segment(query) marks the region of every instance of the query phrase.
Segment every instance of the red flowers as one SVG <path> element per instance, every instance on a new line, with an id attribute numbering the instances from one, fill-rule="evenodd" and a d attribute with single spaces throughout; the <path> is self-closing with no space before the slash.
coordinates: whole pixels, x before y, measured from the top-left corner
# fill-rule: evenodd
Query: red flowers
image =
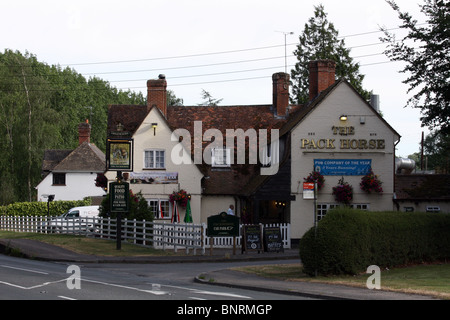
<path id="1" fill-rule="evenodd" d="M 189 198 L 189 196 L 185 190 L 181 189 L 180 191 L 175 191 L 170 195 L 169 196 L 169 200 L 172 204 L 175 201 L 183 208 L 187 206 L 188 196 Z"/>
<path id="2" fill-rule="evenodd" d="M 335 201 L 345 204 L 349 204 L 352 201 L 353 197 L 353 190 L 352 186 L 347 183 L 349 182 L 345 182 L 343 177 L 338 181 L 338 185 L 335 187 L 333 187 L 333 191 L 332 193 L 335 197 Z"/>
<path id="3" fill-rule="evenodd" d="M 382 193 L 383 191 L 382 186 L 381 188 L 382 183 L 378 178 L 378 176 L 373 173 L 372 169 L 370 169 L 369 173 L 368 173 L 361 179 L 360 188 L 364 191 L 368 193 L 374 192 L 378 193 Z"/>
<path id="4" fill-rule="evenodd" d="M 323 175 L 319 172 L 318 171 L 314 171 L 310 173 L 308 177 L 304 178 L 304 182 L 317 182 L 317 186 L 318 190 L 320 190 L 324 184 L 325 180 Z"/>

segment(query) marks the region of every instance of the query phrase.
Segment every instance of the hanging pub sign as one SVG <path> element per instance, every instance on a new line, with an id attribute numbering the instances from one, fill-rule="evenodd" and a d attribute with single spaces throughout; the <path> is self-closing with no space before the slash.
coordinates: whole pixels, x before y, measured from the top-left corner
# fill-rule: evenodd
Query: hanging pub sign
<path id="1" fill-rule="evenodd" d="M 107 142 L 107 169 L 113 171 L 133 171 L 133 163 L 132 159 L 133 151 L 133 139 L 108 139 Z"/>
<path id="2" fill-rule="evenodd" d="M 110 196 L 110 211 L 114 213 L 123 212 L 129 212 L 129 184 L 127 183 L 112 182 L 109 184 Z"/>

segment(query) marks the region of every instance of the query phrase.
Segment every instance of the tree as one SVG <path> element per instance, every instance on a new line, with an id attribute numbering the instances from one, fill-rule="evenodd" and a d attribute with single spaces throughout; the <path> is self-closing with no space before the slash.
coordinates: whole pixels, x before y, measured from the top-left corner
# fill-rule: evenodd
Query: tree
<path id="1" fill-rule="evenodd" d="M 167 90 L 167 105 L 170 106 L 183 106 L 184 101 L 183 100 L 182 98 L 178 98 L 175 94 L 173 90 Z"/>
<path id="2" fill-rule="evenodd" d="M 292 94 L 291 98 L 291 102 L 301 104 L 309 102 L 309 72 L 308 65 L 310 61 L 322 59 L 330 59 L 336 62 L 336 76 L 340 78 L 344 76 L 367 101 L 370 93 L 362 88 L 363 75 L 359 73 L 359 66 L 350 56 L 350 50 L 345 47 L 345 40 L 338 40 L 338 32 L 332 23 L 328 21 L 326 12 L 323 5 L 314 6 L 314 17 L 310 18 L 304 29 L 303 33 L 299 37 L 299 43 L 294 53 L 297 57 L 298 61 L 291 73 Z"/>
<path id="3" fill-rule="evenodd" d="M 409 85 L 408 93 L 414 91 L 413 95 L 407 102 L 407 106 L 420 109 L 422 115 L 420 119 L 423 126 L 438 130 L 445 134 L 450 134 L 450 87 L 449 83 L 450 75 L 450 65 L 449 61 L 450 53 L 450 2 L 446 0 L 425 0 L 425 4 L 420 6 L 422 11 L 427 17 L 426 25 L 419 24 L 409 13 L 401 11 L 398 5 L 393 1 L 386 1 L 398 14 L 399 19 L 403 22 L 400 28 L 407 30 L 408 34 L 402 40 L 397 40 L 394 34 L 388 32 L 385 28 L 381 28 L 385 36 L 379 39 L 389 45 L 385 53 L 393 61 L 403 61 L 407 64 L 400 73 L 408 73 L 408 78 L 402 82 Z"/>
<path id="4" fill-rule="evenodd" d="M 450 173 L 450 156 L 449 152 L 450 148 L 450 135 L 443 133 L 439 131 L 435 131 L 427 135 L 424 141 L 424 155 L 427 159 L 427 167 L 436 171 L 436 173 L 441 173 L 446 174 Z"/>
<path id="5" fill-rule="evenodd" d="M 108 104 L 147 104 L 141 93 L 118 90 L 105 81 L 95 77 L 87 79 L 73 69 L 47 65 L 28 52 L 24 54 L 17 51 L 5 50 L 0 56 L 0 151 L 0 171 L 2 175 L 0 182 L 0 204 L 6 204 L 17 201 L 32 201 L 35 197 L 35 188 L 42 178 L 41 173 L 43 154 L 46 149 L 75 149 L 78 144 L 78 125 L 86 119 L 91 119 L 91 141 L 101 149 L 105 150 L 106 140 L 107 108 Z"/>
<path id="6" fill-rule="evenodd" d="M 224 99 L 217 99 L 213 98 L 211 94 L 207 91 L 203 89 L 202 90 L 202 99 L 205 101 L 197 105 L 200 106 L 216 106 Z"/>

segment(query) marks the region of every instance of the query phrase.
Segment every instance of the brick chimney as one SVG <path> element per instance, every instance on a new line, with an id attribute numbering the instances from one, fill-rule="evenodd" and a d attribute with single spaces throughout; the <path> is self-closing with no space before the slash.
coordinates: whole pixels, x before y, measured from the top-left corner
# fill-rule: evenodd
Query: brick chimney
<path id="1" fill-rule="evenodd" d="M 89 144 L 90 142 L 90 140 L 91 126 L 86 118 L 86 122 L 82 123 L 80 123 L 78 127 L 79 141 L 79 145 L 87 141 Z"/>
<path id="2" fill-rule="evenodd" d="M 158 107 L 165 117 L 167 118 L 167 98 L 166 93 L 167 83 L 165 79 L 165 75 L 160 74 L 158 78 L 159 79 L 149 80 L 147 82 L 148 93 L 147 98 L 147 104 L 148 110 L 154 106 Z"/>
<path id="3" fill-rule="evenodd" d="M 309 97 L 310 101 L 319 95 L 322 91 L 327 89 L 330 86 L 335 83 L 335 62 L 331 60 L 318 60 L 309 62 Z"/>
<path id="4" fill-rule="evenodd" d="M 286 117 L 289 103 L 289 90 L 290 78 L 289 74 L 283 73 L 276 73 L 272 75 L 273 85 L 273 105 L 275 109 L 275 114 L 280 117 Z"/>

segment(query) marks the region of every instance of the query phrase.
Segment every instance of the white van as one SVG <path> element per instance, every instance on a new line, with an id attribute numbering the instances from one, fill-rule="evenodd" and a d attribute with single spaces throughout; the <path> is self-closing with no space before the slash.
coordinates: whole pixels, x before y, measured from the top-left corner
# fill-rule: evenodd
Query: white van
<path id="1" fill-rule="evenodd" d="M 93 229 L 95 224 L 98 222 L 96 218 L 98 218 L 99 214 L 99 206 L 84 206 L 80 207 L 75 207 L 70 209 L 64 214 L 52 219 L 48 224 L 48 228 L 54 232 L 71 231 L 69 230 L 78 231 L 84 231 Z"/>

